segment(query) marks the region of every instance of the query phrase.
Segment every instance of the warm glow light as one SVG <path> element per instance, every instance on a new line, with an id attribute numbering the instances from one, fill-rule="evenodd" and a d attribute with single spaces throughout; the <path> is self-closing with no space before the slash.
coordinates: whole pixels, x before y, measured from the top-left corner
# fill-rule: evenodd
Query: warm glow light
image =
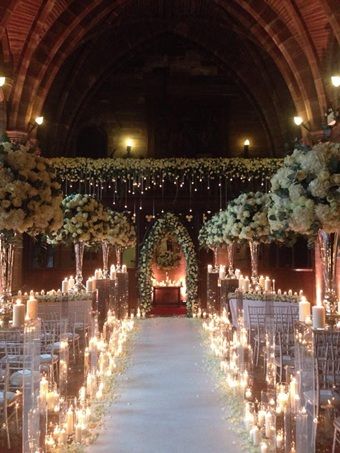
<path id="1" fill-rule="evenodd" d="M 331 81 L 334 87 L 339 87 L 340 85 L 340 75 L 335 75 L 331 77 Z"/>
<path id="2" fill-rule="evenodd" d="M 244 142 L 244 146 L 250 146 L 250 140 L 249 139 L 245 139 Z"/>
<path id="3" fill-rule="evenodd" d="M 44 121 L 44 117 L 43 116 L 39 116 L 35 118 L 35 123 L 38 125 L 42 125 Z"/>
<path id="4" fill-rule="evenodd" d="M 133 140 L 131 138 L 127 138 L 126 141 L 126 146 L 131 148 L 133 145 Z"/>
<path id="5" fill-rule="evenodd" d="M 6 79 L 4 76 L 1 76 L 0 79 L 0 87 L 3 87 L 5 85 Z"/>
<path id="6" fill-rule="evenodd" d="M 303 122 L 303 120 L 301 116 L 294 116 L 294 120 L 293 118 L 295 124 L 298 126 L 300 126 Z"/>

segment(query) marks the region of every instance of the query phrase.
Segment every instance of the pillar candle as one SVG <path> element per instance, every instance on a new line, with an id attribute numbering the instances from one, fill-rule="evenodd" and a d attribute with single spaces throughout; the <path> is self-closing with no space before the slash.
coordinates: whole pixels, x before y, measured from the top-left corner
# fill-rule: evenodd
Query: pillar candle
<path id="1" fill-rule="evenodd" d="M 212 273 L 212 270 L 213 268 L 211 264 L 208 264 L 207 269 L 208 269 L 208 273 Z"/>
<path id="2" fill-rule="evenodd" d="M 265 417 L 265 436 L 268 438 L 272 437 L 271 436 L 271 429 L 273 425 L 273 414 L 269 411 L 267 411 Z"/>
<path id="3" fill-rule="evenodd" d="M 23 326 L 25 321 L 25 307 L 23 303 L 22 305 L 21 299 L 17 299 L 16 304 L 13 305 L 13 327 L 17 328 Z"/>
<path id="4" fill-rule="evenodd" d="M 317 305 L 312 307 L 312 314 L 313 328 L 321 328 L 321 329 L 325 328 L 325 308 L 322 306 Z"/>
<path id="5" fill-rule="evenodd" d="M 271 279 L 270 281 L 269 277 L 265 277 L 267 278 L 264 281 L 264 291 L 266 292 L 270 292 L 271 290 Z"/>
<path id="6" fill-rule="evenodd" d="M 125 273 L 127 272 L 127 267 L 124 263 L 122 266 L 122 272 Z"/>
<path id="7" fill-rule="evenodd" d="M 66 293 L 68 292 L 68 288 L 69 284 L 68 283 L 68 279 L 66 278 L 62 281 L 62 285 L 61 289 L 62 293 Z"/>
<path id="8" fill-rule="evenodd" d="M 249 292 L 250 286 L 250 281 L 248 275 L 243 281 L 243 291 L 245 292 Z"/>
<path id="9" fill-rule="evenodd" d="M 75 427 L 75 442 L 77 443 L 81 443 L 82 439 L 82 426 L 78 424 Z"/>
<path id="10" fill-rule="evenodd" d="M 243 282 L 244 280 L 242 275 L 240 275 L 239 278 L 239 283 L 238 288 L 241 290 L 243 290 Z"/>
<path id="11" fill-rule="evenodd" d="M 27 316 L 29 320 L 35 320 L 38 316 L 38 300 L 33 296 L 35 295 L 30 295 L 28 300 L 26 309 L 27 311 Z"/>
<path id="12" fill-rule="evenodd" d="M 67 435 L 71 435 L 73 433 L 74 429 L 74 416 L 73 409 L 71 408 L 69 408 L 66 415 L 66 431 Z"/>
<path id="13" fill-rule="evenodd" d="M 255 427 L 252 430 L 252 441 L 254 446 L 259 446 L 261 439 L 261 433 L 258 427 L 257 426 L 253 426 Z"/>
<path id="14" fill-rule="evenodd" d="M 226 270 L 224 265 L 220 265 L 219 268 L 219 279 L 221 279 L 221 280 L 225 278 L 225 276 Z"/>
<path id="15" fill-rule="evenodd" d="M 86 282 L 86 292 L 90 293 L 91 291 L 92 293 L 92 278 L 89 278 Z"/>
<path id="16" fill-rule="evenodd" d="M 71 276 L 68 281 L 68 291 L 72 290 L 75 284 L 75 280 L 74 280 L 73 276 Z"/>
<path id="17" fill-rule="evenodd" d="M 304 296 L 302 298 L 301 296 L 301 301 L 299 303 L 299 321 L 301 322 L 305 322 L 306 318 L 311 315 L 311 305 Z"/>
<path id="18" fill-rule="evenodd" d="M 95 279 L 99 279 L 100 273 L 99 274 L 99 269 L 96 269 L 94 275 Z"/>
<path id="19" fill-rule="evenodd" d="M 258 413 L 258 423 L 260 427 L 263 427 L 265 422 L 265 417 L 266 413 L 265 410 L 261 409 L 260 409 Z"/>
<path id="20" fill-rule="evenodd" d="M 262 274 L 259 278 L 259 286 L 262 288 L 264 288 L 265 280 L 263 275 Z"/>

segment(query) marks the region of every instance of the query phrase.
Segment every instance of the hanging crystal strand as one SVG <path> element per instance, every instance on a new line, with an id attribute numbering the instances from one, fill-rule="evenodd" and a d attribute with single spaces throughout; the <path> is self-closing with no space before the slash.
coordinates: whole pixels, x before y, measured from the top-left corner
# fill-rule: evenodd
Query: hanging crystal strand
<path id="1" fill-rule="evenodd" d="M 85 288 L 82 282 L 83 280 L 82 270 L 83 266 L 83 259 L 85 244 L 83 241 L 78 241 L 74 243 L 74 247 L 76 264 L 76 281 L 74 287 L 75 291 L 80 292 L 84 290 L 85 290 Z"/>
<path id="2" fill-rule="evenodd" d="M 104 240 L 101 245 L 102 245 L 103 264 L 103 274 L 104 278 L 109 278 L 109 264 L 108 266 L 109 256 L 110 246 L 108 242 Z"/>
<path id="3" fill-rule="evenodd" d="M 8 233 L 0 232 L 0 286 L 1 284 L 0 293 L 0 304 L 7 302 L 11 298 L 12 292 L 12 287 L 13 265 L 14 261 L 15 239 L 15 233 Z"/>
<path id="4" fill-rule="evenodd" d="M 324 287 L 324 304 L 328 315 L 333 315 L 337 313 L 337 300 L 336 277 L 337 251 L 338 247 L 338 233 L 328 233 L 321 228 L 318 232 L 318 239 L 319 245 L 323 279 Z"/>
<path id="5" fill-rule="evenodd" d="M 251 264 L 252 280 L 256 280 L 258 276 L 258 259 L 259 243 L 256 241 L 248 241 L 249 245 L 251 260 Z"/>

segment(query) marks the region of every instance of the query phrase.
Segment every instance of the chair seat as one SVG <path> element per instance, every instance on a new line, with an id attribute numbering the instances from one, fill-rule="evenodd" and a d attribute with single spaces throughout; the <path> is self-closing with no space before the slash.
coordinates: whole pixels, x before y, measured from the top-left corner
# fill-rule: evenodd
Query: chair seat
<path id="1" fill-rule="evenodd" d="M 65 334 L 68 339 L 68 340 L 72 341 L 74 340 L 78 340 L 80 339 L 80 335 L 77 333 L 68 332 Z"/>
<path id="2" fill-rule="evenodd" d="M 328 401 L 331 400 L 333 405 L 336 406 L 340 406 L 340 394 L 330 389 L 321 389 L 320 392 L 320 400 L 319 402 L 320 406 L 328 405 Z M 315 396 L 313 390 L 309 390 L 311 391 L 304 392 L 304 395 L 306 400 L 311 402 L 314 400 Z"/>
<path id="3" fill-rule="evenodd" d="M 21 387 L 23 386 L 24 376 L 26 377 L 30 377 L 32 375 L 32 371 L 28 369 L 22 369 L 24 370 L 19 370 L 15 372 L 10 376 L 10 380 L 9 381 L 11 386 L 16 387 Z"/>
<path id="4" fill-rule="evenodd" d="M 58 361 L 58 357 L 57 355 L 53 355 L 49 353 L 42 353 L 44 354 L 40 354 L 40 363 L 51 363 L 56 362 Z"/>
<path id="5" fill-rule="evenodd" d="M 17 396 L 18 395 L 14 392 L 8 391 L 6 393 L 6 398 L 7 402 L 11 402 L 15 400 Z M 0 404 L 3 404 L 5 395 L 5 393 L 4 391 L 0 391 Z"/>

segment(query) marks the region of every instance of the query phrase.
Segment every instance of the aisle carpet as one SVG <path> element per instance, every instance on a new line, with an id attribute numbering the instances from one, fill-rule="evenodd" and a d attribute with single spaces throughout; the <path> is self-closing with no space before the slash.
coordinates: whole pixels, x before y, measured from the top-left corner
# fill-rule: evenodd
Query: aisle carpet
<path id="1" fill-rule="evenodd" d="M 140 322 L 140 331 L 137 336 L 131 364 L 119 385 L 120 396 L 118 401 L 112 405 L 104 421 L 104 427 L 97 440 L 89 449 L 90 453 L 220 453 L 224 452 L 237 453 L 241 452 L 236 435 L 227 429 L 227 421 L 223 419 L 222 403 L 220 391 L 216 389 L 215 382 L 204 366 L 204 352 L 202 347 L 198 321 L 186 318 L 152 318 Z"/>

